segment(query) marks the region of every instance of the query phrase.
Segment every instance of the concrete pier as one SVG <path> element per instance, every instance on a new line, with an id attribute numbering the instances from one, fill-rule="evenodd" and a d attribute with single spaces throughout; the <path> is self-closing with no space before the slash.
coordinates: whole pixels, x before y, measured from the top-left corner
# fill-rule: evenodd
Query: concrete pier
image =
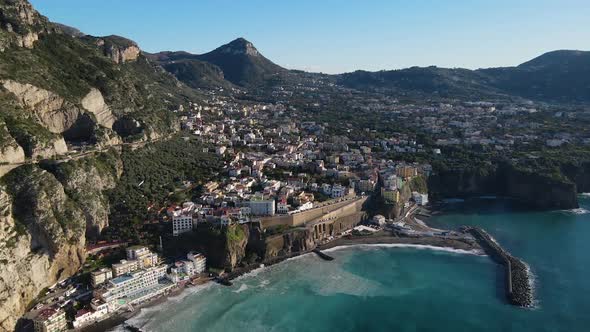
<path id="1" fill-rule="evenodd" d="M 530 274 L 529 270 L 525 263 L 513 256 L 505 250 L 485 231 L 479 228 L 468 228 L 467 231 L 474 236 L 486 253 L 497 263 L 504 266 L 506 271 L 506 293 L 509 303 L 523 307 L 532 307 L 534 303 L 533 292 L 531 285 Z"/>
<path id="2" fill-rule="evenodd" d="M 321 258 L 327 261 L 331 261 L 335 259 L 334 258 L 322 252 L 318 249 L 317 248 L 315 249 L 311 250 Z"/>

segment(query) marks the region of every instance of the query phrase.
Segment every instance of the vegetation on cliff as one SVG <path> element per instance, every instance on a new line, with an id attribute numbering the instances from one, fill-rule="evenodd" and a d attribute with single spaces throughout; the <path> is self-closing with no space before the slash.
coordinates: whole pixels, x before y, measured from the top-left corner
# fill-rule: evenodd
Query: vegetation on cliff
<path id="1" fill-rule="evenodd" d="M 202 152 L 205 146 L 196 139 L 185 139 L 179 135 L 168 140 L 157 142 L 140 149 L 133 150 L 127 148 L 122 151 L 121 156 L 123 167 L 122 175 L 116 186 L 109 194 L 109 200 L 111 204 L 111 225 L 115 228 L 118 235 L 124 238 L 137 238 L 137 227 L 141 227 L 143 221 L 148 219 L 151 212 L 157 212 L 160 203 L 165 203 L 168 197 L 178 190 L 186 190 L 184 181 L 188 181 L 195 186 L 211 178 L 221 165 L 220 160 L 214 155 Z"/>

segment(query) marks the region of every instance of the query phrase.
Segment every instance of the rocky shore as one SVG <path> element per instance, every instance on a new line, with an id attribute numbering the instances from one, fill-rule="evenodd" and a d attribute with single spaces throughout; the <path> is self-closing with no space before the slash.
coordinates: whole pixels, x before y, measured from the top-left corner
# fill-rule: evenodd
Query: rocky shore
<path id="1" fill-rule="evenodd" d="M 532 307 L 534 304 L 533 290 L 531 284 L 530 270 L 526 264 L 518 258 L 514 257 L 499 245 L 488 233 L 481 229 L 477 228 L 468 228 L 467 231 L 471 233 L 488 255 L 499 264 L 504 266 L 506 270 L 506 291 L 509 302 L 515 305 L 523 307 Z"/>

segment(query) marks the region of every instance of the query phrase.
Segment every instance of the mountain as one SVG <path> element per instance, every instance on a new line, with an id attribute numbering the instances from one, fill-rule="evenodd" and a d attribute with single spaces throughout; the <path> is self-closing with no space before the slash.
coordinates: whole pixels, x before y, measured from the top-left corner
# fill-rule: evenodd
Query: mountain
<path id="1" fill-rule="evenodd" d="M 155 60 L 179 79 L 189 85 L 202 87 L 211 84 L 228 85 L 224 80 L 243 87 L 255 87 L 286 75 L 289 71 L 277 65 L 266 58 L 256 49 L 252 43 L 243 38 L 239 38 L 210 52 L 200 55 L 191 54 L 186 52 L 165 52 L 149 55 L 151 59 Z"/>
<path id="2" fill-rule="evenodd" d="M 568 103 L 590 103 L 590 52 L 561 50 L 547 53 L 515 67 L 494 68 L 473 70 L 463 69 L 450 69 L 434 67 L 423 68 L 415 67 L 399 70 L 372 72 L 359 71 L 351 73 L 336 75 L 336 82 L 344 86 L 361 90 L 376 91 L 406 95 L 437 95 L 442 97 L 461 98 L 523 98 L 541 101 Z"/>
<path id="3" fill-rule="evenodd" d="M 281 74 L 285 74 L 287 70 L 275 64 L 266 58 L 256 49 L 252 43 L 242 38 L 239 38 L 233 41 L 199 57 L 199 59 L 213 64 L 219 67 L 224 73 L 226 79 L 235 84 L 243 86 L 249 86 L 259 84 Z"/>
<path id="4" fill-rule="evenodd" d="M 466 69 L 450 69 L 431 66 L 432 67 L 412 67 L 406 69 L 374 72 L 360 71 L 336 75 L 336 82 L 341 85 L 359 90 L 378 91 L 395 95 L 422 96 L 437 96 L 447 98 L 459 98 L 476 99 L 484 97 L 491 98 L 502 95 L 501 91 L 486 85 L 490 78 L 480 73 Z"/>
<path id="5" fill-rule="evenodd" d="M 220 88 L 230 88 L 234 85 L 225 78 L 222 69 L 215 65 L 204 61 L 198 60 L 198 56 L 185 52 L 163 52 L 159 53 L 153 54 L 144 53 L 148 58 L 154 62 L 160 64 L 163 68 L 169 72 L 182 82 L 193 88 L 203 88 L 207 89 Z"/>
<path id="6" fill-rule="evenodd" d="M 477 71 L 490 78 L 490 85 L 503 91 L 508 94 L 515 95 L 534 100 L 551 101 L 565 103 L 590 103 L 590 52 L 561 50 L 547 53 L 515 67 L 482 69 Z"/>
<path id="7" fill-rule="evenodd" d="M 0 225 L 0 331 L 14 330 L 18 318 L 26 311 L 26 306 L 46 288 L 76 273 L 84 262 L 86 238 L 108 225 L 109 204 L 105 192 L 113 188 L 122 171 L 121 161 L 115 156 L 118 149 L 107 149 L 123 142 L 148 141 L 172 133 L 181 126 L 173 110 L 203 97 L 199 93 L 183 84 L 161 67 L 144 56 L 136 42 L 117 36 L 96 37 L 82 36 L 69 28 L 54 24 L 39 14 L 27 0 L 0 0 Z M 81 146 L 94 151 L 110 151 L 67 162 L 64 156 L 73 146 Z M 42 167 L 51 158 L 60 159 L 56 164 L 59 171 L 51 172 Z"/>
<path id="8" fill-rule="evenodd" d="M 86 34 L 82 32 L 78 29 L 64 24 L 58 23 L 52 23 L 56 26 L 64 32 L 64 33 L 74 37 L 82 37 L 86 35 Z"/>

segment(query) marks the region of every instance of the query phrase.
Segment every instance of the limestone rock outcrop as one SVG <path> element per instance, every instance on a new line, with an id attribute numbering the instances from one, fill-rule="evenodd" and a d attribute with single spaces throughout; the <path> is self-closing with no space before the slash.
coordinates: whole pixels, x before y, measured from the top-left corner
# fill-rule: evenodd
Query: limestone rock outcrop
<path id="1" fill-rule="evenodd" d="M 68 152 L 68 148 L 66 143 L 63 137 L 55 137 L 55 138 L 43 145 L 39 145 L 33 148 L 31 152 L 31 159 L 44 159 L 51 158 L 55 156 L 62 155 Z"/>
<path id="2" fill-rule="evenodd" d="M 118 36 L 114 36 L 100 37 L 102 38 L 89 37 L 95 39 L 95 44 L 102 50 L 103 54 L 111 59 L 114 63 L 120 64 L 137 60 L 141 52 L 140 49 L 136 43 L 128 39 Z"/>
<path id="3" fill-rule="evenodd" d="M 7 32 L 6 36 L 0 40 L 0 51 L 4 51 L 4 49 L 10 46 L 14 46 L 26 48 L 33 48 L 35 43 L 41 34 L 52 32 L 54 29 L 48 24 L 48 20 L 37 12 L 29 2 L 25 0 L 7 0 L 0 3 L 0 28 Z"/>
<path id="4" fill-rule="evenodd" d="M 25 159 L 25 154 L 23 149 L 17 143 L 8 131 L 4 122 L 0 122 L 0 163 L 22 163 Z"/>
<path id="5" fill-rule="evenodd" d="M 90 92 L 82 99 L 81 103 L 83 108 L 90 113 L 94 114 L 96 120 L 98 124 L 104 127 L 111 129 L 115 121 L 115 118 L 107 104 L 105 102 L 102 94 L 97 88 L 92 88 Z"/>
<path id="6" fill-rule="evenodd" d="M 56 165 L 53 173 L 63 186 L 66 193 L 70 195 L 83 212 L 86 222 L 86 238 L 96 238 L 105 227 L 108 226 L 108 217 L 110 208 L 108 199 L 105 194 L 106 190 L 115 188 L 116 184 L 123 172 L 123 165 L 116 152 L 112 151 L 95 158 L 94 157 L 58 164 Z"/>
<path id="7" fill-rule="evenodd" d="M 84 235 L 85 225 L 84 213 L 77 207 L 65 193 L 63 186 L 49 173 L 29 164 L 14 170 L 3 178 L 0 188 L 0 260 L 2 267 L 0 271 L 0 329 L 10 331 L 15 327 L 16 321 L 25 311 L 27 306 L 42 290 L 75 273 L 85 261 L 85 239 Z"/>
<path id="8" fill-rule="evenodd" d="M 11 80 L 3 80 L 2 84 L 5 89 L 14 94 L 22 106 L 33 111 L 40 121 L 43 126 L 53 133 L 62 133 L 71 127 L 76 121 L 80 114 L 80 110 L 72 104 L 66 101 L 58 95 L 50 91 L 39 88 L 30 84 L 24 84 Z"/>

